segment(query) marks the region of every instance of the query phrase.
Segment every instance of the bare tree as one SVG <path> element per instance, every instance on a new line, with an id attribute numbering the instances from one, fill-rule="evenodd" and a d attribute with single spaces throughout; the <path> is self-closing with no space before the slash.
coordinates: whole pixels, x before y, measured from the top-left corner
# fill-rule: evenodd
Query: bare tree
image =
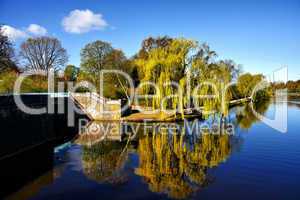
<path id="1" fill-rule="evenodd" d="M 56 71 L 60 69 L 65 65 L 68 60 L 68 57 L 65 49 L 61 46 L 61 42 L 58 39 L 50 37 L 38 37 L 36 38 L 30 38 L 26 41 L 22 43 L 20 55 L 24 62 L 25 66 L 27 69 L 38 70 L 44 70 L 48 72 L 50 69 L 54 69 Z"/>

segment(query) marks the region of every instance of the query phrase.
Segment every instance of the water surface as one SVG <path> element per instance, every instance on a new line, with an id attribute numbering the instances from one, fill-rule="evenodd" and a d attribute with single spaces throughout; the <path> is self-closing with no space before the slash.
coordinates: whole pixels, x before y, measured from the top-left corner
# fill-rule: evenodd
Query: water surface
<path id="1" fill-rule="evenodd" d="M 185 129 L 183 123 L 176 124 L 179 129 L 163 129 L 151 128 L 152 124 L 148 124 L 146 132 L 141 131 L 132 137 L 117 134 L 125 130 L 124 125 L 117 126 L 113 131 L 112 135 L 103 140 L 102 136 L 82 137 L 57 149 L 54 155 L 54 165 L 53 169 L 25 186 L 17 192 L 9 196 L 10 199 L 129 199 L 264 199 L 300 199 L 300 134 L 300 106 L 298 98 L 288 104 L 288 133 L 282 133 L 269 127 L 260 121 L 252 114 L 247 106 L 232 108 L 230 116 L 220 120 L 218 116 L 197 123 L 201 124 L 206 123 L 210 125 L 216 123 L 221 126 L 230 124 L 235 127 L 233 134 L 222 131 L 217 134 L 198 134 Z M 259 112 L 270 118 L 274 115 L 275 103 L 266 103 L 255 107 Z"/>

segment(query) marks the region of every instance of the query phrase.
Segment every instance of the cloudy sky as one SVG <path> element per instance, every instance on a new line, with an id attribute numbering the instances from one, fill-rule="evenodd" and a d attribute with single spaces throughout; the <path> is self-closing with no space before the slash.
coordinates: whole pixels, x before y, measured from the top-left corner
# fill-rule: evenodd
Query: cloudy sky
<path id="1" fill-rule="evenodd" d="M 109 0 L 63 1 L 38 1 L 28 0 L 24 1 L 6 0 L 0 0 L 0 23 L 4 25 L 5 32 L 15 44 L 16 49 L 25 38 L 45 35 L 57 37 L 68 51 L 70 64 L 80 65 L 80 50 L 85 44 L 99 39 L 110 42 L 116 48 L 122 49 L 129 57 L 138 51 L 142 40 L 148 36 L 158 36 L 167 35 L 175 37 L 184 37 L 208 43 L 212 49 L 216 50 L 220 58 L 230 58 L 243 65 L 244 71 L 249 71 L 253 73 L 261 72 L 267 75 L 280 67 L 289 66 L 289 79 L 300 79 L 300 0 L 267 0 L 235 1 L 231 0 L 225 1 L 221 0 L 205 1 L 200 0 L 194 1 L 187 0 L 183 1 L 157 1 L 153 0 L 149 1 L 137 0 L 126 1 L 122 0 L 116 1 Z"/>

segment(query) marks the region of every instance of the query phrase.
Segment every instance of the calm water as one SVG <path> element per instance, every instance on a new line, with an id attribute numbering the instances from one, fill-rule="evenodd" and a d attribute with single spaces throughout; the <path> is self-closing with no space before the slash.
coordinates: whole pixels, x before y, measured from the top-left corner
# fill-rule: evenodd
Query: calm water
<path id="1" fill-rule="evenodd" d="M 247 107 L 237 107 L 231 110 L 230 116 L 223 120 L 221 124 L 232 124 L 235 128 L 231 134 L 207 134 L 201 135 L 184 129 L 184 124 L 178 124 L 180 129 L 166 129 L 158 129 L 152 124 L 148 124 L 146 134 L 142 131 L 130 137 L 117 135 L 124 130 L 124 125 L 111 131 L 112 135 L 103 141 L 99 135 L 92 138 L 84 135 L 73 142 L 64 145 L 56 150 L 53 169 L 25 186 L 17 192 L 8 198 L 13 199 L 148 199 L 283 199 L 300 199 L 300 103 L 299 99 L 293 99 L 293 103 L 288 103 L 288 133 L 281 133 L 269 127 L 255 118 Z M 273 117 L 275 103 L 257 105 L 257 109 L 266 116 Z M 214 121 L 218 124 L 218 117 L 197 123 L 211 125 Z"/>

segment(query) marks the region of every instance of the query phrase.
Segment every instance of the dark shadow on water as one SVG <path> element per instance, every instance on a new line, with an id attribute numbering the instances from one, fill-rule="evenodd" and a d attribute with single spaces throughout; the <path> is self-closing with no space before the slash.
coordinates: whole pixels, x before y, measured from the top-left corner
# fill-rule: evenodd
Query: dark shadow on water
<path id="1" fill-rule="evenodd" d="M 17 190 L 25 184 L 35 179 L 53 168 L 54 147 L 72 139 L 78 132 L 78 119 L 84 117 L 77 115 L 75 116 L 76 127 L 67 127 L 67 108 L 66 106 L 64 114 L 58 114 L 57 111 L 58 99 L 55 99 L 55 106 L 56 112 L 53 114 L 31 115 L 25 113 L 18 109 L 13 100 L 13 96 L 0 96 L 0 126 L 1 130 L 0 151 L 0 164 L 1 168 L 0 173 L 1 183 L 0 198 L 9 194 Z M 40 108 L 47 105 L 47 95 L 26 95 L 22 97 L 26 105 L 36 108 Z M 69 99 L 64 97 L 63 102 L 67 105 Z M 48 178 L 46 182 L 51 182 L 51 178 Z"/>

